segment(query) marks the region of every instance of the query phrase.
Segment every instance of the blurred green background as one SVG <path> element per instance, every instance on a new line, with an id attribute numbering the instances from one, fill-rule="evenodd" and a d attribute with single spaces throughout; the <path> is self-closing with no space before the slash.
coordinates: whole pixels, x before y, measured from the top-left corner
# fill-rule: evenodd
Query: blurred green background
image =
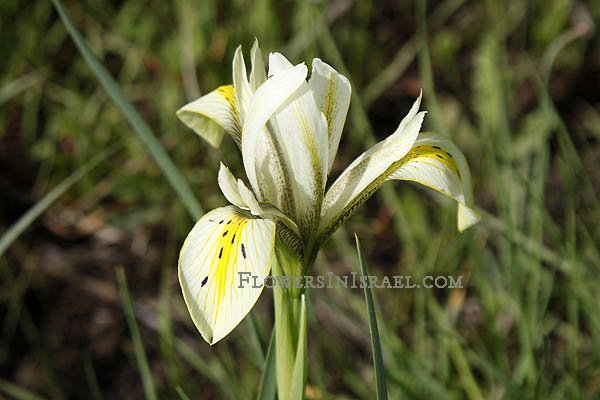
<path id="1" fill-rule="evenodd" d="M 351 78 L 353 98 L 333 177 L 369 146 L 393 132 L 420 90 L 424 88 L 425 129 L 447 132 L 468 157 L 473 177 L 475 200 L 484 219 L 461 235 L 456 230 L 456 204 L 414 184 L 389 182 L 325 245 L 316 262 L 314 274 L 359 272 L 352 232 L 358 232 L 373 275 L 411 275 L 416 282 L 426 275 L 463 276 L 463 289 L 375 289 L 390 399 L 600 398 L 600 92 L 600 2 L 555 0 L 417 1 L 283 1 L 265 0 L 65 1 L 65 5 L 94 50 L 156 134 L 206 210 L 227 204 L 215 181 L 220 160 L 226 161 L 237 176 L 244 176 L 240 154 L 231 140 L 215 151 L 177 120 L 174 112 L 185 103 L 231 80 L 231 60 L 237 44 L 243 44 L 247 56 L 255 36 L 265 53 L 279 50 L 295 63 L 319 57 Z M 176 273 L 178 251 L 193 222 L 156 164 L 81 57 L 49 1 L 0 1 L 0 238 L 22 214 L 94 156 L 118 142 L 116 152 L 86 174 L 39 217 L 0 258 L 0 391 L 10 398 L 94 399 L 145 398 L 144 384 L 155 388 L 158 398 L 249 399 L 256 395 L 264 361 L 247 319 L 223 341 L 210 348 L 194 328 L 182 300 Z M 309 292 L 309 366 L 307 399 L 370 399 L 376 396 L 366 309 L 361 289 L 328 289 Z M 273 319 L 271 290 L 264 291 L 253 313 L 263 340 L 269 339 Z M 130 291 L 130 303 L 122 290 L 125 275 Z M 137 324 L 125 317 L 132 304 Z"/>

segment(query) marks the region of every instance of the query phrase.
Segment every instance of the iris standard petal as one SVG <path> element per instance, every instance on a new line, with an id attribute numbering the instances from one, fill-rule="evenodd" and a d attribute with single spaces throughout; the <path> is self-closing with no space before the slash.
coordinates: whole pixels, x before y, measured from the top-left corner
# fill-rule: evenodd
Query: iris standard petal
<path id="1" fill-rule="evenodd" d="M 222 86 L 211 92 L 185 105 L 178 110 L 176 114 L 181 121 L 209 143 L 212 147 L 218 147 L 222 140 L 224 131 L 231 135 L 236 143 L 241 147 L 241 123 L 233 86 L 231 85 Z"/>
<path id="2" fill-rule="evenodd" d="M 250 85 L 253 92 L 257 90 L 260 85 L 266 81 L 266 71 L 264 62 L 260 47 L 257 39 L 255 39 L 251 51 L 251 57 L 252 67 L 250 75 Z"/>
<path id="3" fill-rule="evenodd" d="M 324 115 L 327 121 L 328 135 L 328 173 L 330 172 L 336 154 L 346 118 L 351 98 L 351 86 L 349 80 L 330 66 L 319 59 L 315 58 L 312 64 L 312 71 L 309 83 L 319 109 Z"/>
<path id="4" fill-rule="evenodd" d="M 287 189 L 291 194 L 292 200 L 290 215 L 297 223 L 303 235 L 307 236 L 317 227 L 327 174 L 328 158 L 328 146 L 327 123 L 324 115 L 318 108 L 313 94 L 307 82 L 303 80 L 298 88 L 272 115 L 269 121 L 269 129 L 280 145 L 282 159 L 288 174 Z M 274 75 L 272 79 L 295 68 L 285 57 L 278 53 L 271 53 L 269 60 L 269 73 Z M 272 87 L 271 92 L 275 93 L 279 89 Z"/>
<path id="5" fill-rule="evenodd" d="M 181 250 L 179 260 L 179 279 L 185 301 L 193 321 L 205 340 L 211 345 L 219 341 L 236 327 L 255 304 L 263 288 L 256 288 L 249 282 L 242 283 L 240 273 L 250 273 L 261 284 L 270 272 L 275 240 L 275 222 L 252 217 L 235 206 L 228 206 L 210 211 L 198 221 L 189 234 Z"/>
<path id="6" fill-rule="evenodd" d="M 237 48 L 234 54 L 232 75 L 233 79 L 233 85 L 235 93 L 235 97 L 238 105 L 241 124 L 243 126 L 253 93 L 249 83 L 241 45 L 237 47 Z"/>
<path id="7" fill-rule="evenodd" d="M 273 76 L 260 86 L 253 96 L 243 129 L 242 154 L 245 170 L 249 181 L 259 201 L 267 201 L 275 205 L 285 212 L 291 209 L 290 201 L 290 194 L 287 188 L 291 179 L 288 160 L 284 156 L 284 151 L 280 137 L 276 136 L 267 124 L 270 118 L 304 81 L 307 75 L 307 69 L 305 65 L 301 64 Z"/>
<path id="8" fill-rule="evenodd" d="M 270 77 L 276 74 L 294 67 L 292 63 L 284 56 L 280 53 L 276 52 L 269 54 L 269 61 L 268 76 Z"/>

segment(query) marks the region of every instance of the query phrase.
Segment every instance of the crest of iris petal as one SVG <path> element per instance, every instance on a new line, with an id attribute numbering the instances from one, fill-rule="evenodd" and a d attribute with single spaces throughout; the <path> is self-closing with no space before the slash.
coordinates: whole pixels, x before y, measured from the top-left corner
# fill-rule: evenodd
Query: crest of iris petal
<path id="1" fill-rule="evenodd" d="M 447 136 L 429 132 L 419 132 L 426 112 L 420 110 L 421 94 L 394 132 L 356 158 L 325 191 L 326 185 L 337 151 L 350 102 L 351 88 L 348 79 L 318 58 L 313 60 L 310 79 L 305 63 L 294 65 L 279 53 L 270 53 L 267 71 L 257 40 L 250 52 L 251 68 L 248 76 L 241 46 L 237 48 L 233 61 L 233 84 L 222 86 L 182 107 L 176 114 L 182 121 L 213 147 L 219 147 L 225 134 L 232 138 L 240 150 L 249 185 L 238 179 L 222 164 L 218 176 L 220 189 L 230 205 L 208 212 L 193 227 L 182 247 L 179 260 L 179 278 L 185 301 L 195 325 L 208 343 L 214 344 L 234 329 L 255 304 L 263 289 L 250 285 L 239 287 L 236 280 L 239 272 L 250 272 L 261 281 L 269 275 L 275 253 L 284 249 L 293 253 L 304 267 L 310 266 L 323 242 L 346 220 L 387 180 L 413 181 L 434 189 L 458 202 L 458 230 L 463 231 L 481 218 L 474 210 L 469 167 L 463 154 Z"/>

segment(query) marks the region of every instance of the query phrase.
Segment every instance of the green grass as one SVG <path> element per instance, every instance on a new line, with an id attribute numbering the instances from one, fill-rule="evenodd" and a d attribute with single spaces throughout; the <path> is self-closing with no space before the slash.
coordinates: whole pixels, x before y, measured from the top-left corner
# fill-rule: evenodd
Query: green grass
<path id="1" fill-rule="evenodd" d="M 377 391 L 377 400 L 388 399 L 384 368 L 380 338 L 372 292 L 371 288 L 365 286 L 364 290 L 368 316 L 369 316 L 369 324 L 370 338 L 372 346 L 373 361 L 375 372 L 375 380 Z M 357 235 L 355 235 L 357 252 L 360 266 L 361 268 L 361 276 L 366 279 L 369 275 L 365 260 L 361 249 L 359 240 Z"/>
<path id="2" fill-rule="evenodd" d="M 185 180 L 204 211 L 226 204 L 215 182 L 220 159 L 243 176 L 241 159 L 234 143 L 226 139 L 222 148 L 214 151 L 181 124 L 173 114 L 183 103 L 230 81 L 233 50 L 241 42 L 247 54 L 256 35 L 264 52 L 281 51 L 297 63 L 319 57 L 347 74 L 353 84 L 353 100 L 333 174 L 338 174 L 354 157 L 392 132 L 422 87 L 427 115 L 424 128 L 449 134 L 466 155 L 472 170 L 475 199 L 483 217 L 482 223 L 460 235 L 455 228 L 455 204 L 413 184 L 388 183 L 322 248 L 314 273 L 348 274 L 359 269 L 353 235 L 357 231 L 370 272 L 376 275 L 411 275 L 415 281 L 427 275 L 463 275 L 463 289 L 381 289 L 373 291 L 389 398 L 491 398 L 598 398 L 600 362 L 600 316 L 598 298 L 600 261 L 599 86 L 597 76 L 600 45 L 592 27 L 600 22 L 598 2 L 490 0 L 479 2 L 444 0 L 417 6 L 417 2 L 316 2 L 234 1 L 119 2 L 65 1 L 65 5 L 97 56 L 142 118 L 133 122 L 147 134 L 139 137 L 81 56 L 50 2 L 38 2 L 24 9 L 17 0 L 5 0 L 0 6 L 3 62 L 0 66 L 0 211 L 0 247 L 8 247 L 0 259 L 0 392 L 18 398 L 134 398 L 245 398 L 258 395 L 273 319 L 272 294 L 266 290 L 252 314 L 228 338 L 211 348 L 203 342 L 186 313 L 176 276 L 177 253 L 192 223 L 187 212 L 201 213 L 188 193 L 182 200 L 172 188 Z M 367 313 L 362 289 L 332 289 L 307 292 L 308 356 L 307 398 L 334 399 L 375 398 L 376 392 Z M 119 140 L 122 148 L 91 169 L 92 160 Z M 122 304 L 115 271 L 126 273 L 129 293 Z"/>

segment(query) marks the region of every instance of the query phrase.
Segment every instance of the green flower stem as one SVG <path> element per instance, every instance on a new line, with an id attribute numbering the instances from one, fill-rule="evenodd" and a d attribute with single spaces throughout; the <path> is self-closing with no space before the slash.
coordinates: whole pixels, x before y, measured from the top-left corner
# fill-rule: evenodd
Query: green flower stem
<path id="1" fill-rule="evenodd" d="M 285 288 L 276 283 L 273 287 L 275 315 L 275 340 L 278 398 L 282 400 L 302 400 L 306 381 L 306 332 L 305 299 L 301 289 L 292 287 Z M 302 265 L 295 255 L 284 248 L 276 250 L 276 256 L 273 263 L 273 275 L 276 279 L 280 276 L 289 275 L 293 272 L 298 273 L 302 270 Z"/>

